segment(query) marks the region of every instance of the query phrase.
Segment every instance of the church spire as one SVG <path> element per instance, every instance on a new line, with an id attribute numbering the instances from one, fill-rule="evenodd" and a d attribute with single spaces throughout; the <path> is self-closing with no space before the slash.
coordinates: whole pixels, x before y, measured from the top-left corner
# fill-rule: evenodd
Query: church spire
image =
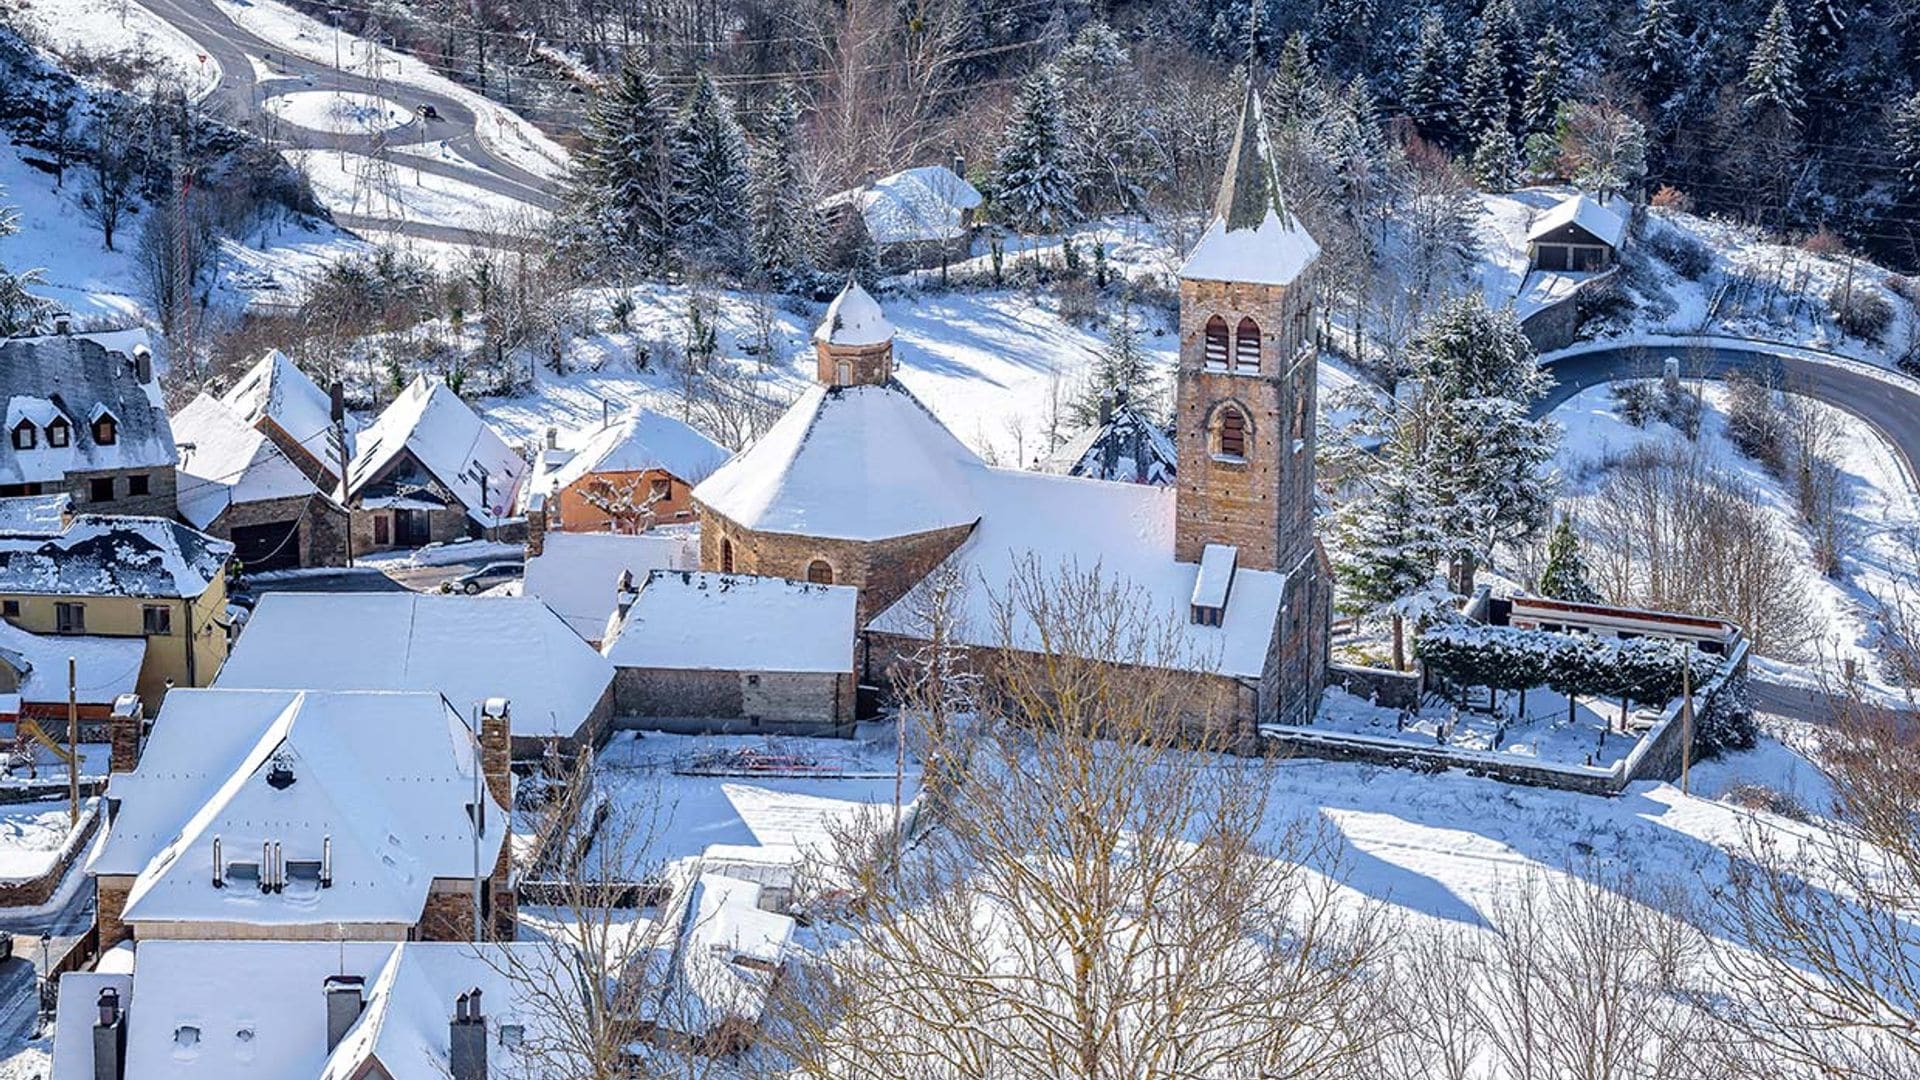
<path id="1" fill-rule="evenodd" d="M 1298 227 L 1279 187 L 1277 162 L 1263 117 L 1262 100 L 1250 74 L 1239 123 L 1229 153 L 1227 166 L 1214 208 L 1214 217 L 1223 222 L 1228 230 L 1259 229 L 1270 210 L 1286 227 Z"/>

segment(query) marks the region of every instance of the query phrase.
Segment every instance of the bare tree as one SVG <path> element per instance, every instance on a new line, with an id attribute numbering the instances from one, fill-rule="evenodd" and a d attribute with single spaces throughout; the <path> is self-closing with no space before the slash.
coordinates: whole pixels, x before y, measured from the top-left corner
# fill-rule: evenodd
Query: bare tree
<path id="1" fill-rule="evenodd" d="M 105 249 L 114 250 L 114 238 L 122 217 L 133 200 L 134 165 L 127 143 L 128 133 L 121 109 L 104 106 L 95 113 L 90 126 L 91 144 L 86 163 L 85 184 L 80 201 L 83 212 L 101 231 Z"/>
<path id="2" fill-rule="evenodd" d="M 1133 591 L 1092 571 L 1047 571 L 1029 563 L 990 605 L 1000 646 L 974 654 L 982 675 L 977 718 L 931 745 L 935 757 L 965 764 L 964 781 L 934 827 L 897 868 L 880 859 L 844 868 L 855 900 L 842 927 L 847 945 L 822 956 L 787 1009 L 778 1044 L 795 1076 L 834 1077 L 1339 1077 L 1360 1058 L 1366 1035 L 1358 1023 L 1372 997 L 1365 978 L 1384 945 L 1372 911 L 1341 910 L 1334 883 L 1305 866 L 1331 862 L 1319 833 L 1266 821 L 1266 763 L 1205 754 L 1228 739 L 1211 717 L 1191 715 L 1191 685 L 1166 665 L 1186 664 L 1179 626 L 1154 618 Z"/>

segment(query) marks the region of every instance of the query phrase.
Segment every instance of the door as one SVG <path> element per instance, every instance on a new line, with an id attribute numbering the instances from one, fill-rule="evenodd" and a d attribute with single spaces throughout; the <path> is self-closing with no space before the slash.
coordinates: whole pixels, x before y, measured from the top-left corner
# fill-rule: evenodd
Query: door
<path id="1" fill-rule="evenodd" d="M 232 531 L 232 541 L 235 547 L 235 555 L 241 562 L 245 571 L 256 572 L 299 567 L 302 563 L 298 534 L 299 524 L 297 520 L 235 527 Z"/>
<path id="2" fill-rule="evenodd" d="M 428 512 L 423 510 L 407 509 L 394 510 L 395 526 L 394 544 L 398 547 L 416 547 L 429 543 L 430 535 Z"/>

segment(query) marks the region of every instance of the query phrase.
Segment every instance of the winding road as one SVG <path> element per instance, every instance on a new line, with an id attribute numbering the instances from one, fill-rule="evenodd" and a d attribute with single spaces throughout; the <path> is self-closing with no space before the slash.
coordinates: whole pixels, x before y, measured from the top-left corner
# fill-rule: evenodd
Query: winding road
<path id="1" fill-rule="evenodd" d="M 1556 354 L 1545 362 L 1558 382 L 1531 407 L 1534 415 L 1543 417 L 1585 388 L 1642 375 L 1645 361 L 1680 356 L 1683 378 L 1721 378 L 1736 372 L 1767 376 L 1784 389 L 1806 395 L 1845 411 L 1875 429 L 1893 449 L 1910 484 L 1920 491 L 1913 463 L 1920 458 L 1920 385 L 1893 373 L 1870 370 L 1865 363 L 1841 358 L 1821 359 L 1805 350 L 1754 342 L 1738 344 L 1718 339 L 1702 344 L 1604 345 Z M 1830 718 L 1833 707 L 1827 696 L 1817 691 L 1766 681 L 1756 675 L 1750 682 L 1750 695 L 1760 710 L 1812 721 Z"/>
<path id="2" fill-rule="evenodd" d="M 212 0 L 140 0 L 143 6 L 193 40 L 220 67 L 220 78 L 204 101 L 209 108 L 238 122 L 263 115 L 262 102 L 276 95 L 305 90 L 346 92 L 383 97 L 404 110 L 430 106 L 439 118 L 425 119 L 417 113 L 402 126 L 379 133 L 341 133 L 299 127 L 278 116 L 274 119 L 284 141 L 295 148 L 341 150 L 363 153 L 442 141 L 461 163 L 411 153 L 390 156 L 397 173 L 410 169 L 451 179 L 549 211 L 559 206 L 553 183 L 512 163 L 488 147 L 477 131 L 482 119 L 460 99 L 408 83 L 382 81 L 294 55 L 236 23 Z M 361 215 L 335 214 L 335 221 L 347 227 L 381 229 L 439 241 L 469 243 L 500 239 L 492 234 L 434 224 Z M 363 44 L 363 39 L 343 33 L 340 40 L 348 46 Z"/>

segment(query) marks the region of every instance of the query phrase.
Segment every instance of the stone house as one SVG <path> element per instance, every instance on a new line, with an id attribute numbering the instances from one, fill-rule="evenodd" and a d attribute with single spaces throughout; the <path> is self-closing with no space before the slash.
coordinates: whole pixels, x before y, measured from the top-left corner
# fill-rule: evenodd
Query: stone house
<path id="1" fill-rule="evenodd" d="M 348 440 L 344 450 L 351 451 L 351 434 L 333 420 L 333 398 L 282 352 L 271 349 L 218 400 L 243 421 L 257 430 L 308 478 L 329 494 L 336 492 L 344 459 L 342 439 Z"/>
<path id="2" fill-rule="evenodd" d="M 352 545 L 355 552 L 410 547 L 493 533 L 509 520 L 529 464 L 441 380 L 418 376 L 372 424 L 355 436 L 355 454 L 349 467 L 345 496 L 352 515 Z"/>
<path id="3" fill-rule="evenodd" d="M 796 734 L 847 733 L 854 719 L 853 651 L 857 591 L 850 587 L 740 574 L 655 570 L 636 587 L 631 577 L 624 579 L 612 631 L 601 649 L 615 667 L 616 706 L 623 722 L 637 718 L 640 725 L 702 731 L 777 731 Z"/>
<path id="4" fill-rule="evenodd" d="M 112 811 L 105 841 L 87 868 L 96 886 L 101 949 L 126 939 L 429 940 L 472 941 L 475 867 L 485 867 L 479 901 L 495 932 L 511 937 L 515 904 L 506 837 L 512 796 L 508 705 L 497 698 L 479 710 L 477 739 L 466 718 L 439 694 L 215 689 L 172 693 L 154 722 L 133 770 L 112 774 L 108 794 Z"/>
<path id="5" fill-rule="evenodd" d="M 569 748 L 603 742 L 614 713 L 613 666 L 538 598 L 498 597 L 385 592 L 381 593 L 273 593 L 262 598 L 215 684 L 222 688 L 409 691 L 438 692 L 464 714 L 478 702 L 501 697 L 513 701 L 512 736 L 516 757 L 537 757 L 550 742 Z"/>
<path id="6" fill-rule="evenodd" d="M 82 515 L 0 535 L 0 618 L 27 633 L 65 637 L 100 637 L 138 642 L 145 649 L 136 688 L 147 710 L 158 708 L 169 686 L 193 687 L 210 685 L 227 656 L 226 571 L 232 546 L 167 518 Z"/>
<path id="7" fill-rule="evenodd" d="M 236 557 L 248 572 L 300 567 L 345 565 L 349 515 L 333 497 L 331 477 L 321 474 L 328 487 L 323 491 L 310 474 L 258 425 L 250 425 L 224 401 L 202 394 L 173 418 L 172 426 L 179 453 L 178 514 L 192 526 L 233 543 Z"/>
<path id="8" fill-rule="evenodd" d="M 830 231 L 842 233 L 849 229 L 862 229 L 871 241 L 881 266 L 892 271 L 939 266 L 968 257 L 984 196 L 964 178 L 964 165 L 956 160 L 955 167 L 936 165 L 909 168 L 828 197 L 819 204 Z"/>
<path id="9" fill-rule="evenodd" d="M 884 681 L 891 663 L 926 633 L 913 588 L 943 564 L 959 582 L 956 641 L 979 650 L 1038 647 L 1033 626 L 1000 620 L 995 604 L 1024 573 L 1092 569 L 1180 627 L 1180 657 L 1155 660 L 1187 679 L 1188 722 L 1225 730 L 1238 746 L 1255 747 L 1259 725 L 1310 717 L 1325 680 L 1330 620 L 1330 575 L 1312 523 L 1317 373 L 1311 333 L 1319 248 L 1282 197 L 1257 91 L 1248 91 L 1212 222 L 1180 270 L 1181 317 L 1173 443 L 1179 460 L 1172 485 L 1123 483 L 989 467 L 961 444 L 894 377 L 893 331 L 873 299 L 853 284 L 835 300 L 816 336 L 817 381 L 765 435 L 693 491 L 702 517 L 702 567 L 713 572 L 775 575 L 859 589 L 856 619 L 865 639 L 856 672 L 861 682 Z"/>
<path id="10" fill-rule="evenodd" d="M 575 451 L 558 448 L 558 432 L 549 428 L 546 449 L 537 457 L 534 476 L 524 487 L 528 497 L 544 495 L 545 529 L 573 532 L 641 532 L 660 524 L 685 524 L 695 519 L 690 489 L 726 461 L 731 452 L 681 421 L 642 407 L 592 433 Z"/>
<path id="11" fill-rule="evenodd" d="M 142 345 L 127 353 L 111 351 L 83 335 L 56 335 L 0 341 L 0 397 L 6 401 L 6 437 L 0 445 L 0 497 L 67 493 L 77 508 L 90 513 L 171 516 L 175 513 L 175 448 L 150 354 Z"/>

